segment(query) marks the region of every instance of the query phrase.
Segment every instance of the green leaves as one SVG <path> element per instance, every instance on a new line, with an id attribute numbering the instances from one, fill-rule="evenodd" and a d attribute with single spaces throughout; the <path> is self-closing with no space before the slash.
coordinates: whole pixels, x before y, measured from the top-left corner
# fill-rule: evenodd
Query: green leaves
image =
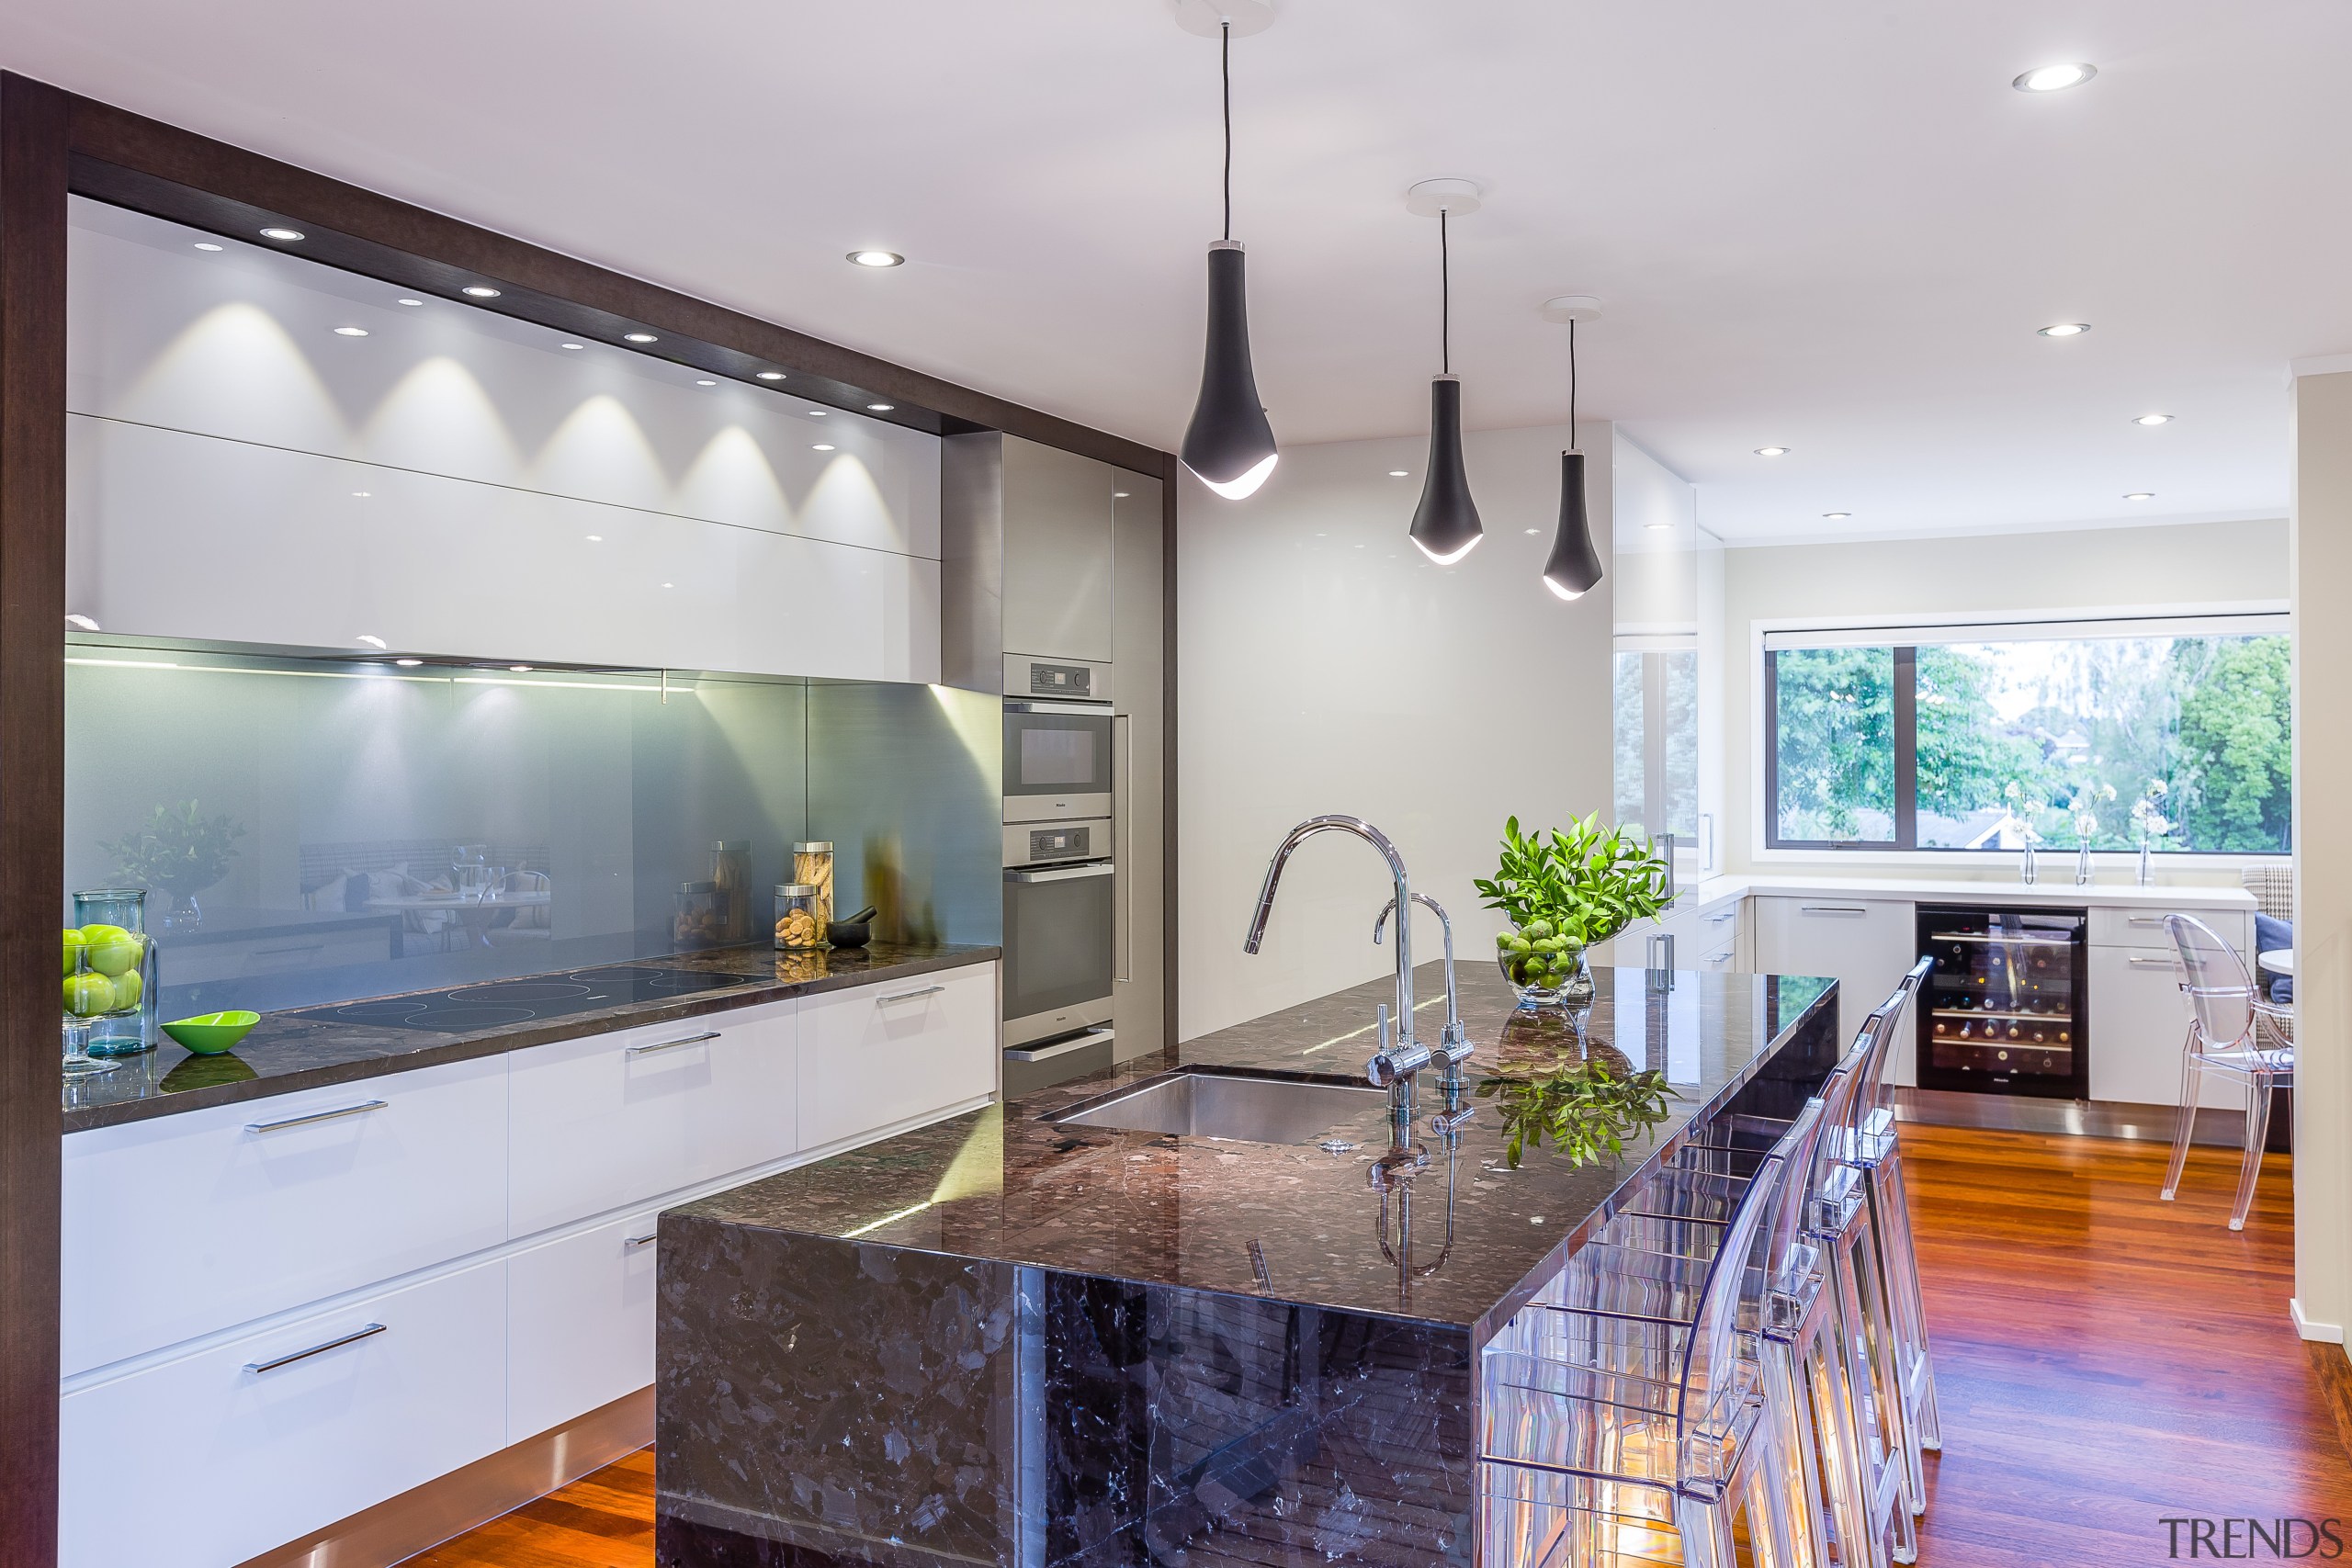
<path id="1" fill-rule="evenodd" d="M 1558 1156 L 1579 1167 L 1621 1156 L 1624 1135 L 1655 1126 L 1666 1118 L 1668 1089 L 1663 1075 L 1653 1068 L 1623 1077 L 1603 1061 L 1594 1058 L 1533 1079 L 1487 1078 L 1475 1089 L 1478 1098 L 1497 1098 L 1507 1134 L 1506 1158 L 1512 1169 L 1520 1168 L 1526 1147 L 1540 1147 L 1548 1137 Z"/>
<path id="2" fill-rule="evenodd" d="M 1538 920 L 1579 949 L 1611 937 L 1636 919 L 1657 913 L 1664 906 L 1666 865 L 1648 840 L 1634 840 L 1617 827 L 1602 828 L 1596 812 L 1546 835 L 1523 833 L 1515 816 L 1506 821 L 1495 877 L 1473 882 L 1486 908 L 1500 910 L 1521 933 Z"/>

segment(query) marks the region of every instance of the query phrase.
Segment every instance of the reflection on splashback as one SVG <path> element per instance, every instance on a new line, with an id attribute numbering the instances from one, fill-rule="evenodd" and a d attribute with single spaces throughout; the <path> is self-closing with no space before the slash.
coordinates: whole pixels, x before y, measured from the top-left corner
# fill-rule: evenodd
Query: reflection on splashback
<path id="1" fill-rule="evenodd" d="M 67 648 L 66 889 L 145 884 L 161 951 L 164 1016 L 238 1006 L 267 1011 L 766 938 L 773 885 L 786 879 L 793 840 L 834 839 L 840 911 L 881 905 L 880 935 L 995 943 L 1001 930 L 998 827 L 1000 722 L 996 700 L 919 685 L 355 662 L 78 639 Z"/>

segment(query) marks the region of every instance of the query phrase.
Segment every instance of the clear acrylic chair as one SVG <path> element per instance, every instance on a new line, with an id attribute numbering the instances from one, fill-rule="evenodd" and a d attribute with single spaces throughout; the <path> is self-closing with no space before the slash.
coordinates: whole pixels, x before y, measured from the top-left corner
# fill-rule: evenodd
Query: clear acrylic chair
<path id="1" fill-rule="evenodd" d="M 2181 1097 L 2172 1152 L 2161 1196 L 2165 1201 L 2175 1199 L 2191 1140 L 2203 1076 L 2213 1075 L 2240 1083 L 2246 1094 L 2245 1139 L 2241 1173 L 2229 1228 L 2242 1231 L 2258 1181 L 2274 1089 L 2293 1088 L 2292 1011 L 2259 995 L 2243 957 L 2206 924 L 2187 915 L 2172 914 L 2164 918 L 2180 964 L 2181 987 L 2192 1013 L 2184 1043 Z M 2267 1025 L 2283 1043 L 2265 1044 L 2261 1031 Z"/>
<path id="2" fill-rule="evenodd" d="M 1761 1253 L 1762 1357 L 1791 1489 L 1793 1541 L 1804 1562 L 1826 1564 L 1834 1535 L 1839 1562 L 1876 1567 L 1916 1556 L 1907 1499 L 1888 1448 L 1873 1432 L 1866 1369 L 1858 1366 L 1839 1291 L 1829 1288 L 1827 1249 L 1815 1232 L 1814 1214 L 1836 1209 L 1856 1184 L 1853 1172 L 1837 1158 L 1867 1051 L 1860 1043 L 1768 1152 L 1746 1147 L 1687 1149 L 1634 1194 L 1596 1241 L 1580 1249 L 1537 1302 L 1566 1311 L 1688 1321 L 1728 1218 L 1764 1160 L 1778 1157 L 1791 1173 L 1775 1201 Z"/>
<path id="3" fill-rule="evenodd" d="M 1789 1170 L 1778 1155 L 1766 1158 L 1717 1233 L 1718 1247 L 1701 1272 L 1689 1320 L 1564 1311 L 1540 1303 L 1521 1310 L 1481 1352 L 1481 1562 L 1490 1568 L 1579 1568 L 1642 1562 L 1736 1568 L 1738 1524 L 1745 1519 L 1751 1560 L 1759 1568 L 1805 1568 L 1792 1544 L 1791 1489 L 1758 1325 L 1766 1317 L 1761 1252 L 1768 1222 Z"/>

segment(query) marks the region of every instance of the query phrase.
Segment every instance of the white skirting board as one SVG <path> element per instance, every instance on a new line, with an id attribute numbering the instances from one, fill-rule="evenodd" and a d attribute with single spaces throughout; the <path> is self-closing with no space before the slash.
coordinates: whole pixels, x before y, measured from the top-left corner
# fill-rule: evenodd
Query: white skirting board
<path id="1" fill-rule="evenodd" d="M 2291 1317 L 2299 1336 L 2305 1340 L 2338 1344 L 2346 1342 L 2344 1325 L 2311 1320 L 2305 1316 L 2299 1300 L 2291 1297 L 2289 1303 Z"/>

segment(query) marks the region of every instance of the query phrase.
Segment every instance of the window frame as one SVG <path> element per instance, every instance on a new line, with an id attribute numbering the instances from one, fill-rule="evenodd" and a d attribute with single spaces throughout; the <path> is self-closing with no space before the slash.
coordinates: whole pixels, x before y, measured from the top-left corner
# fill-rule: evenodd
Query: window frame
<path id="1" fill-rule="evenodd" d="M 2077 641 L 2110 637 L 2295 636 L 2290 608 L 2284 603 L 2266 602 L 2243 605 L 2164 607 L 2129 613 L 2055 612 L 2027 618 L 1975 615 L 1916 619 L 1898 624 L 1849 620 L 1754 622 L 1752 648 L 1757 677 L 1757 838 L 1760 854 L 1794 858 L 1854 852 L 1935 857 L 2009 856 L 2015 852 L 1918 844 L 1917 817 L 1917 652 L 1919 646 L 2014 641 Z M 1892 725 L 1894 736 L 1894 837 L 1886 841 L 1784 839 L 1781 837 L 1777 653 L 1802 648 L 1890 648 L 1894 659 Z M 2278 861 L 2292 855 L 2291 828 L 2289 846 L 2275 852 L 2166 849 L 2156 852 L 2220 862 Z M 2135 851 L 2093 850 L 2093 855 L 2132 854 Z"/>

